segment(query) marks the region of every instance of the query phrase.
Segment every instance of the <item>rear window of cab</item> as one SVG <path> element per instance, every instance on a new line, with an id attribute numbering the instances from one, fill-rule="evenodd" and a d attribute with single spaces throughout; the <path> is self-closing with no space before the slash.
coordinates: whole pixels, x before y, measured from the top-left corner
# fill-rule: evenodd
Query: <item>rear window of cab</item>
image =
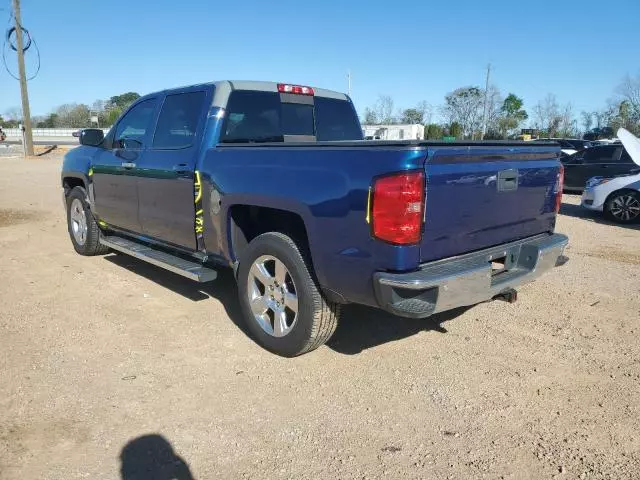
<path id="1" fill-rule="evenodd" d="M 353 105 L 348 101 L 317 96 L 313 98 L 313 104 L 293 103 L 281 102 L 280 93 L 243 90 L 238 90 L 231 93 L 227 107 L 227 113 L 220 142 L 227 143 L 273 142 L 283 142 L 286 136 L 315 136 L 317 141 L 362 140 L 362 134 Z"/>

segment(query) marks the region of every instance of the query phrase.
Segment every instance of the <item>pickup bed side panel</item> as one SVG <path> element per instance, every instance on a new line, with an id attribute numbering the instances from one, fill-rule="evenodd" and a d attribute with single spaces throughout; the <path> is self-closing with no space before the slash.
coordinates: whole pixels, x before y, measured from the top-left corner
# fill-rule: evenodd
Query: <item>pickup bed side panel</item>
<path id="1" fill-rule="evenodd" d="M 348 301 L 374 305 L 372 278 L 374 272 L 380 270 L 405 271 L 415 269 L 419 266 L 419 246 L 397 247 L 372 239 L 366 217 L 368 191 L 373 177 L 395 171 L 423 168 L 427 150 L 416 148 L 385 148 L 275 147 L 233 147 L 219 146 L 208 151 L 201 164 L 203 187 L 210 192 L 217 191 L 220 195 L 219 207 L 210 208 L 211 224 L 223 250 L 219 253 L 232 261 L 236 260 L 229 229 L 230 208 L 234 205 L 254 205 L 284 210 L 298 214 L 305 223 L 314 270 L 322 287 L 341 293 Z M 205 244 L 212 250 L 213 242 L 205 235 Z"/>

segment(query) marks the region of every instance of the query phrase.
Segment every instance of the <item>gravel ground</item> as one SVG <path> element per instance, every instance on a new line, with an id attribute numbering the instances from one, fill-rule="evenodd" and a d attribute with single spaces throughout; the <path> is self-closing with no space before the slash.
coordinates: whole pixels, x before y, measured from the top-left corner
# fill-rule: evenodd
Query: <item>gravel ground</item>
<path id="1" fill-rule="evenodd" d="M 88 258 L 76 255 L 67 236 L 59 183 L 60 156 L 49 156 L 31 160 L 0 158 L 0 464 L 1 479 L 228 478 L 302 479 L 335 478 L 532 478 L 628 479 L 640 477 L 640 340 L 640 229 L 611 225 L 580 210 L 576 196 L 566 196 L 557 229 L 570 235 L 569 264 L 520 289 L 518 303 L 493 302 L 423 320 L 400 319 L 363 307 L 349 307 L 331 344 L 297 359 L 283 359 L 263 351 L 244 332 L 230 275 L 204 287 L 122 255 Z"/>

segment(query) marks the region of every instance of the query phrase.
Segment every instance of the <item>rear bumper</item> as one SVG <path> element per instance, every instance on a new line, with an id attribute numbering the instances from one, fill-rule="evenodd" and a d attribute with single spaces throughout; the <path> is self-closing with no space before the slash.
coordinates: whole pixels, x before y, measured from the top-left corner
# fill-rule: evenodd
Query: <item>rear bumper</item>
<path id="1" fill-rule="evenodd" d="M 562 255 L 569 238 L 561 234 L 544 234 L 515 242 L 456 257 L 423 264 L 418 271 L 407 273 L 376 272 L 373 281 L 378 304 L 382 308 L 396 315 L 414 318 L 424 318 L 436 313 L 460 307 L 473 305 L 493 298 L 521 284 L 530 282 L 554 267 L 564 264 L 568 259 Z M 492 262 L 497 260 L 504 265 L 504 269 L 497 271 L 492 270 Z"/>

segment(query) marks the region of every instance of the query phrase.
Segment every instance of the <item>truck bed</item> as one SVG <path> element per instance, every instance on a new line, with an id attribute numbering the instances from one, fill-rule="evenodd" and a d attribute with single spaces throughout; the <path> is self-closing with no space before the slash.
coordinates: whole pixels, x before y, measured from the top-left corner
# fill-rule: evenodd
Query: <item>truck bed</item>
<path id="1" fill-rule="evenodd" d="M 413 271 L 423 263 L 467 253 L 553 231 L 555 224 L 555 195 L 553 191 L 560 166 L 558 145 L 554 143 L 536 143 L 517 141 L 476 142 L 472 141 L 449 142 L 412 140 L 396 141 L 375 141 L 356 141 L 247 143 L 219 144 L 208 151 L 204 158 L 203 171 L 211 170 L 220 191 L 225 192 L 222 211 L 236 204 L 262 205 L 296 213 L 304 222 L 311 252 L 320 283 L 339 292 L 347 292 L 350 302 L 367 303 L 371 298 L 372 284 L 362 284 L 361 279 L 371 277 L 375 271 Z M 368 221 L 369 196 L 373 179 L 404 170 L 424 170 L 426 179 L 426 203 L 423 235 L 419 245 L 397 246 L 375 239 Z M 497 190 L 497 175 L 508 170 L 517 177 L 518 190 L 503 192 Z M 231 234 L 221 232 L 227 239 Z"/>

